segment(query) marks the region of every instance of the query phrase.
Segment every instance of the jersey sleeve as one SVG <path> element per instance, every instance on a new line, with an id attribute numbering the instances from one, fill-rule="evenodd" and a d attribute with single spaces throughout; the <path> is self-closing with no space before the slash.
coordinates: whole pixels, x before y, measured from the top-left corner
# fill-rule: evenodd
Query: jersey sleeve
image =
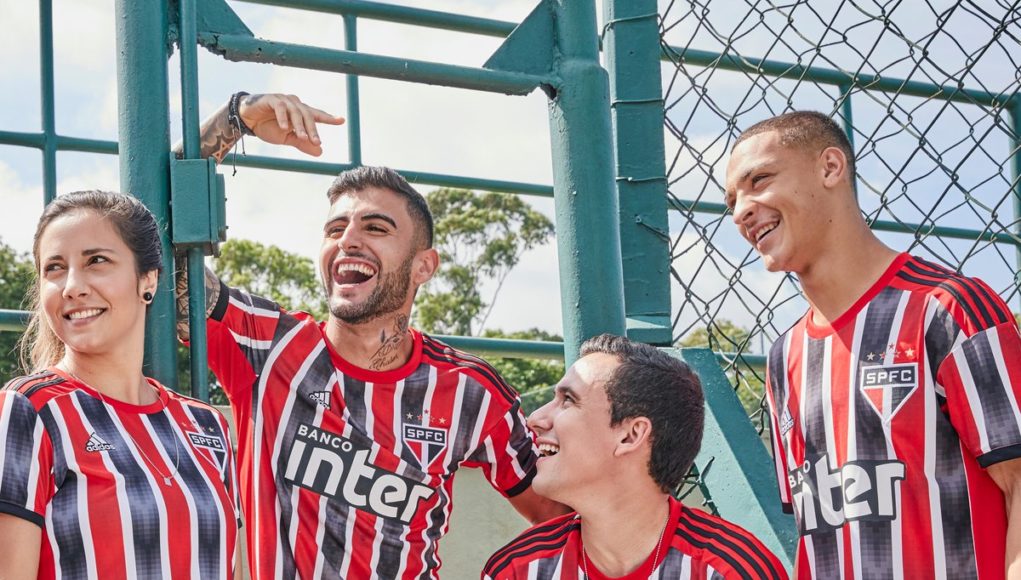
<path id="1" fill-rule="evenodd" d="M 790 419 L 785 407 L 782 394 L 786 391 L 784 387 L 786 377 L 782 347 L 785 338 L 781 338 L 773 348 L 770 353 L 766 371 L 765 390 L 767 400 L 770 410 L 770 433 L 771 447 L 781 503 L 784 513 L 793 513 L 790 485 L 788 475 L 787 455 L 783 441 L 783 428 Z"/>
<path id="2" fill-rule="evenodd" d="M 513 497 L 528 489 L 535 474 L 538 453 L 520 408 L 520 400 L 516 398 L 503 415 L 497 417 L 493 425 L 484 436 L 479 446 L 466 462 L 467 465 L 482 468 L 492 486 L 506 497 Z"/>
<path id="3" fill-rule="evenodd" d="M 217 304 L 207 321 L 207 345 L 209 366 L 216 376 L 227 395 L 234 401 L 242 389 L 250 389 L 255 377 L 262 373 L 282 312 L 276 303 L 228 286 L 222 282 Z"/>
<path id="4" fill-rule="evenodd" d="M 0 390 L 0 513 L 6 513 L 43 526 L 45 513 L 54 492 L 52 469 L 53 463 L 53 448 L 43 422 L 30 400 L 21 393 L 11 390 Z"/>
<path id="5" fill-rule="evenodd" d="M 1021 456 L 1021 409 L 1018 404 L 1021 399 L 1021 336 L 1012 318 L 1007 321 L 970 332 L 966 328 L 959 341 L 939 365 L 935 380 L 945 389 L 949 417 L 963 442 L 983 467 Z"/>

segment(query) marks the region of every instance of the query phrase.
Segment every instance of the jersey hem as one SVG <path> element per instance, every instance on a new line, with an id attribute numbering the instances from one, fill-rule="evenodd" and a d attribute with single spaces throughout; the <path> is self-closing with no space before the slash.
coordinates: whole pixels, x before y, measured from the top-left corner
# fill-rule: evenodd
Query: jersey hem
<path id="1" fill-rule="evenodd" d="M 521 494 L 529 488 L 536 474 L 537 468 L 533 467 L 520 482 L 508 490 L 505 490 L 506 497 L 511 498 Z"/>
<path id="2" fill-rule="evenodd" d="M 977 457 L 977 461 L 981 467 L 986 468 L 1001 462 L 1021 457 L 1021 444 L 1017 444 L 1010 446 L 996 449 Z"/>
<path id="3" fill-rule="evenodd" d="M 229 302 L 229 296 L 230 288 L 221 280 L 219 279 L 220 289 L 217 302 L 209 316 L 210 319 L 221 322 L 226 313 Z"/>
<path id="4" fill-rule="evenodd" d="M 0 500 L 0 513 L 5 513 L 28 521 L 41 527 L 44 527 L 44 516 L 18 505 Z"/>

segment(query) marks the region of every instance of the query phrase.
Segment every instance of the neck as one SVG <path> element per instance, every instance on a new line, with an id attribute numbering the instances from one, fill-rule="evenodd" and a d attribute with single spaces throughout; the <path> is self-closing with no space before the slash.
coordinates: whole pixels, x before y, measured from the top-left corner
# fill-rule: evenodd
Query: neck
<path id="1" fill-rule="evenodd" d="M 385 371 L 398 368 L 406 363 L 410 358 L 415 345 L 409 330 L 409 312 L 398 312 L 389 314 L 361 324 L 350 324 L 331 315 L 326 325 L 326 335 L 335 351 L 348 362 L 358 367 L 374 371 Z"/>
<path id="2" fill-rule="evenodd" d="M 660 562 L 669 548 L 659 544 L 669 516 L 669 505 L 667 495 L 655 488 L 655 494 L 646 490 L 636 493 L 604 495 L 601 502 L 593 502 L 592 508 L 581 512 L 581 535 L 585 552 L 593 564 L 605 575 L 616 577 L 634 572 L 660 545 L 659 556 Z"/>
<path id="3" fill-rule="evenodd" d="M 874 235 L 862 219 L 851 231 L 843 232 L 836 238 L 837 242 L 825 244 L 827 250 L 819 255 L 810 266 L 797 274 L 801 283 L 803 292 L 810 305 L 814 322 L 818 324 L 830 324 L 851 308 L 854 304 L 880 277 L 899 253 L 885 245 Z"/>
<path id="4" fill-rule="evenodd" d="M 158 398 L 157 394 L 142 374 L 142 356 L 130 357 L 91 356 L 68 352 L 57 366 L 99 392 L 105 397 L 135 405 L 146 405 L 155 402 Z"/>

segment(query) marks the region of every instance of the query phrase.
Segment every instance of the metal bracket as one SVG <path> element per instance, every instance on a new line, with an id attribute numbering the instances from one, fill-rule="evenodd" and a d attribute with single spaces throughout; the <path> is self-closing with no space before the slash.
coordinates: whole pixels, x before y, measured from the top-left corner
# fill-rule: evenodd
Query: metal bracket
<path id="1" fill-rule="evenodd" d="M 486 62 L 483 67 L 487 69 L 541 75 L 547 75 L 553 71 L 554 63 L 554 50 L 556 34 L 554 24 L 554 9 L 548 0 L 542 0 L 533 10 L 510 34 L 503 43 Z"/>
<path id="2" fill-rule="evenodd" d="M 197 0 L 196 27 L 199 37 L 199 42 L 204 45 L 201 38 L 219 34 L 244 35 L 255 37 L 253 33 L 230 6 L 223 0 Z M 180 0 L 170 0 L 169 14 L 171 19 L 171 36 L 176 39 L 179 26 L 177 19 L 180 13 L 178 4 Z"/>
<path id="3" fill-rule="evenodd" d="M 226 240 L 226 225 L 224 184 L 223 177 L 217 173 L 215 159 L 178 159 L 171 153 L 171 235 L 173 244 L 180 249 L 198 247 L 208 255 L 218 253 L 218 244 Z"/>

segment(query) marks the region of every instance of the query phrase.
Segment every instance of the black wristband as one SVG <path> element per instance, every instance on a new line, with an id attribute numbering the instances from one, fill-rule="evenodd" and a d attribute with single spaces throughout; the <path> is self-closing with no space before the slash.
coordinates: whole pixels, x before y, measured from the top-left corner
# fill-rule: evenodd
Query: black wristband
<path id="1" fill-rule="evenodd" d="M 239 113 L 240 99 L 249 95 L 248 92 L 240 91 L 233 94 L 230 99 L 228 105 L 228 120 L 230 124 L 238 129 L 242 135 L 255 135 L 254 131 L 244 122 Z"/>

